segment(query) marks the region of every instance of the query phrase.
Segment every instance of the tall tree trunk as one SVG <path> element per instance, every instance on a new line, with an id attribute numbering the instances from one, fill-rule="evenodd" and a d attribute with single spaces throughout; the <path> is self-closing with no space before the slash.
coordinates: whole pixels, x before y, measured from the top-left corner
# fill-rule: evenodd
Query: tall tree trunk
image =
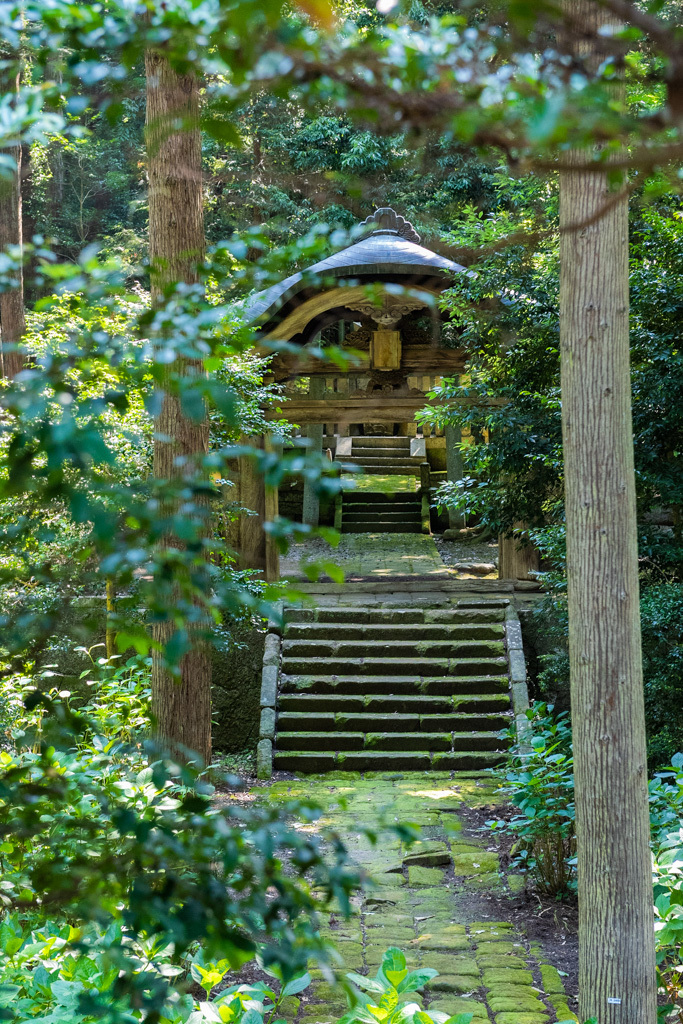
<path id="1" fill-rule="evenodd" d="M 629 356 L 628 207 L 626 192 L 601 218 L 597 216 L 611 197 L 605 174 L 566 171 L 560 176 L 560 219 L 561 223 L 560 328 L 563 438 L 566 504 L 571 694 L 575 770 L 579 900 L 579 1016 L 583 1019 L 595 1016 L 601 1024 L 656 1024 L 654 936 L 637 553 L 637 534 Z M 605 19 L 596 4 L 572 3 L 596 30 Z M 566 228 L 595 218 L 593 223 L 577 232 Z M 567 161 L 584 160 L 584 153 L 571 155 Z"/>
<path id="2" fill-rule="evenodd" d="M 152 266 L 152 300 L 161 305 L 164 286 L 171 282 L 197 283 L 198 267 L 205 252 L 202 194 L 198 80 L 192 74 L 178 75 L 161 54 L 151 51 L 146 54 L 147 98 L 146 114 L 149 188 L 149 237 Z M 152 681 L 152 703 L 159 734 L 174 747 L 183 746 L 195 751 L 207 762 L 211 753 L 211 667 L 209 655 L 204 644 L 196 642 L 180 663 L 180 679 L 176 681 L 166 670 L 161 656 L 154 657 Z M 155 423 L 154 474 L 157 479 L 172 479 L 196 472 L 196 461 L 208 451 L 209 430 L 208 417 L 198 421 L 185 416 L 177 397 L 165 390 L 161 412 Z M 174 628 L 171 623 L 159 623 L 155 636 L 161 643 L 167 642 Z M 186 374 L 202 373 L 200 365 L 188 361 L 183 368 Z M 177 362 L 169 368 L 169 374 L 178 372 Z"/>
<path id="3" fill-rule="evenodd" d="M 23 355 L 15 348 L 21 341 L 26 329 L 24 307 L 23 270 L 20 266 L 15 275 L 15 286 L 0 293 L 0 322 L 2 346 L 2 375 L 11 380 L 23 367 Z M 21 250 L 23 243 L 21 178 L 22 168 L 22 148 L 20 144 L 4 151 L 15 160 L 16 168 L 8 177 L 0 176 L 0 249 L 10 246 L 17 246 Z M 10 88 L 18 92 L 20 85 L 20 71 L 13 76 Z"/>

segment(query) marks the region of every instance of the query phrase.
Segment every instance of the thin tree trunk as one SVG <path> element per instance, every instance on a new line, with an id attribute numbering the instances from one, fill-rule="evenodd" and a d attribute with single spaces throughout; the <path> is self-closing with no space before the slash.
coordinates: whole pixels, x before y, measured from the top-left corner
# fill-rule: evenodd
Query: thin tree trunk
<path id="1" fill-rule="evenodd" d="M 20 343 L 26 329 L 24 305 L 23 270 L 20 266 L 14 277 L 16 286 L 0 293 L 0 320 L 2 347 L 2 374 L 5 378 L 12 379 L 23 369 L 23 354 L 15 348 Z M 4 150 L 16 163 L 16 168 L 9 177 L 0 177 L 0 250 L 8 246 L 17 246 L 21 250 L 23 243 L 21 178 L 22 168 L 22 149 L 20 145 Z M 17 93 L 20 86 L 20 72 L 13 76 L 12 87 Z"/>
<path id="2" fill-rule="evenodd" d="M 199 116 L 199 86 L 195 75 L 177 75 L 161 54 L 150 51 L 146 54 L 147 104 L 146 112 L 149 186 L 149 236 L 152 267 L 152 300 L 161 305 L 165 284 L 178 281 L 196 283 L 205 248 L 203 216 Z M 160 656 L 154 657 L 152 683 L 152 704 L 159 734 L 174 747 L 184 746 L 195 751 L 208 763 L 211 753 L 211 663 L 205 644 L 195 641 L 192 649 L 182 658 L 178 682 L 167 672 Z M 154 477 L 166 480 L 196 473 L 196 460 L 208 451 L 209 428 L 207 417 L 198 422 L 184 415 L 178 398 L 165 391 L 161 413 L 155 422 Z M 159 623 L 154 637 L 163 644 L 169 640 L 174 628 L 171 623 Z M 201 366 L 187 361 L 183 371 L 189 375 L 202 372 Z M 179 371 L 176 363 L 169 368 L 169 374 Z"/>
<path id="3" fill-rule="evenodd" d="M 649 840 L 649 820 L 639 604 L 636 507 L 629 362 L 628 209 L 626 194 L 602 217 L 580 232 L 564 231 L 561 236 L 560 323 L 563 439 L 566 505 L 570 675 L 575 770 L 579 900 L 579 1014 L 582 1020 L 594 1016 L 603 1024 L 656 1024 L 653 900 Z M 601 209 L 610 195 L 605 174 L 579 174 L 566 170 L 560 177 L 561 228 L 587 220 Z M 596 5 L 581 3 L 581 14 L 596 23 Z M 586 154 L 573 154 L 568 159 L 582 160 Z"/>

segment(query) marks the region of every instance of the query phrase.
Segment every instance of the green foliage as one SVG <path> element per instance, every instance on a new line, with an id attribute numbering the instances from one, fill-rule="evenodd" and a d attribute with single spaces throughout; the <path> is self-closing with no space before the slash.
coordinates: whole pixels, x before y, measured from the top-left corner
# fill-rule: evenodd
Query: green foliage
<path id="1" fill-rule="evenodd" d="M 439 974 L 435 969 L 423 968 L 409 972 L 404 954 L 397 948 L 391 947 L 384 955 L 381 965 L 373 978 L 352 972 L 345 975 L 351 984 L 349 995 L 350 1009 L 340 1020 L 339 1024 L 430 1024 L 470 1024 L 473 1015 L 468 1013 L 450 1017 L 446 1014 L 434 1011 L 424 1012 L 416 1002 L 410 1002 L 411 995 Z"/>
<path id="2" fill-rule="evenodd" d="M 683 824 L 683 754 L 679 753 L 672 758 L 672 770 L 658 773 L 650 784 L 651 819 L 653 826 L 653 857 L 657 967 L 660 988 L 666 995 L 669 1004 L 661 1012 L 662 1018 L 679 1022 L 683 1021 Z"/>
<path id="3" fill-rule="evenodd" d="M 570 724 L 566 712 L 554 717 L 552 704 L 535 703 L 526 713 L 530 735 L 514 744 L 510 768 L 506 774 L 506 789 L 512 804 L 521 811 L 507 822 L 491 821 L 491 828 L 509 831 L 516 839 L 513 850 L 516 866 L 531 874 L 540 891 L 552 896 L 563 897 L 576 890 L 576 848 L 573 761 Z"/>
<path id="4" fill-rule="evenodd" d="M 683 731 L 679 711 L 683 697 L 683 587 L 678 581 L 642 587 L 640 602 L 648 760 L 651 770 L 667 766 L 675 753 L 683 747 Z M 565 580 L 561 574 L 545 574 L 544 579 L 551 591 L 535 611 L 533 617 L 533 630 L 538 633 L 544 648 L 538 682 L 542 696 L 565 709 L 569 707 L 568 621 Z"/>
<path id="5" fill-rule="evenodd" d="M 324 857 L 324 837 L 308 834 L 286 821 L 314 822 L 321 812 L 312 804 L 296 800 L 280 808 L 244 806 L 238 799 L 215 804 L 213 788 L 194 769 L 177 763 L 137 733 L 130 743 L 131 720 L 143 718 L 146 696 L 146 666 L 135 660 L 117 673 L 106 666 L 89 704 L 81 713 L 68 708 L 68 694 L 51 698 L 35 690 L 28 700 L 29 716 L 13 734 L 18 748 L 0 753 L 0 853 L 3 875 L 1 897 L 5 911 L 0 929 L 5 957 L 3 983 L 17 986 L 35 1011 L 52 1013 L 55 1024 L 71 1012 L 76 1020 L 187 1020 L 183 1007 L 193 1008 L 177 978 L 213 971 L 212 961 L 221 961 L 223 974 L 258 955 L 265 967 L 280 978 L 285 988 L 300 976 L 310 956 L 326 960 L 326 948 L 319 937 L 316 916 L 333 899 L 348 913 L 350 894 L 360 882 L 336 836 Z M 228 777 L 222 781 L 233 787 L 238 780 Z"/>

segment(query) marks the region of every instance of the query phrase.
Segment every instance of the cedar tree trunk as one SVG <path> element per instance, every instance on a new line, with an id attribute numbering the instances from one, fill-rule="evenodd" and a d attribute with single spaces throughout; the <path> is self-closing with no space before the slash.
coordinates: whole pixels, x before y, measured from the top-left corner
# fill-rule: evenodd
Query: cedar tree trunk
<path id="1" fill-rule="evenodd" d="M 575 770 L 579 901 L 579 1015 L 582 1020 L 595 1016 L 601 1024 L 656 1024 L 656 1008 L 653 903 L 649 838 L 649 819 L 639 601 L 636 510 L 629 353 L 628 207 L 626 192 L 601 218 L 597 213 L 613 198 L 603 173 L 579 173 L 566 169 L 560 176 L 560 221 L 561 225 L 560 322 L 562 409 L 566 506 L 570 676 Z M 593 3 L 580 7 L 594 27 L 605 19 Z M 571 224 L 584 224 L 595 216 L 596 220 L 578 231 L 565 230 Z M 586 156 L 570 153 L 566 168 Z"/>
<path id="2" fill-rule="evenodd" d="M 163 287 L 170 282 L 196 283 L 205 248 L 203 219 L 198 80 L 193 74 L 178 75 L 160 54 L 149 50 L 146 56 L 147 97 L 146 113 L 149 187 L 149 237 L 152 268 L 152 301 L 159 305 L 163 300 Z M 176 749 L 181 745 L 195 751 L 208 763 L 211 753 L 211 667 L 209 655 L 204 644 L 196 642 L 180 663 L 180 680 L 174 680 L 165 669 L 160 655 L 154 658 L 152 680 L 152 705 L 160 736 Z M 196 461 L 208 451 L 209 427 L 207 417 L 198 422 L 184 415 L 178 398 L 165 391 L 161 413 L 155 422 L 154 477 L 165 480 L 196 474 Z M 156 626 L 155 638 L 164 644 L 175 628 L 169 622 Z M 202 373 L 202 366 L 187 361 L 182 369 L 185 374 Z M 179 373 L 177 360 L 169 369 L 169 373 Z"/>
<path id="3" fill-rule="evenodd" d="M 2 346 L 2 374 L 5 378 L 12 379 L 23 369 L 23 356 L 21 352 L 12 349 L 20 343 L 25 331 L 23 271 L 20 266 L 15 276 L 16 286 L 0 293 L 0 319 Z M 20 250 L 23 244 L 21 179 L 22 169 L 22 150 L 21 145 L 9 148 L 5 152 L 15 160 L 16 168 L 9 177 L 0 177 L 0 249 L 10 246 L 18 246 Z M 19 91 L 20 81 L 20 72 L 13 76 L 11 87 L 14 91 Z"/>

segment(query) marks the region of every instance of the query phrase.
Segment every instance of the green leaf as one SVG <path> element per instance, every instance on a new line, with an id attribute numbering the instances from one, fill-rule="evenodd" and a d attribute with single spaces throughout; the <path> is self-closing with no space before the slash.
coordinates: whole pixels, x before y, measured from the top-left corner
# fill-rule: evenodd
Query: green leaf
<path id="1" fill-rule="evenodd" d="M 421 988 L 440 973 L 432 968 L 422 968 L 417 970 L 410 972 L 397 987 L 400 993 L 415 991 Z"/>
<path id="2" fill-rule="evenodd" d="M 349 972 L 345 976 L 362 990 L 372 993 L 383 993 L 387 987 L 379 981 L 353 972 Z"/>
<path id="3" fill-rule="evenodd" d="M 287 983 L 282 991 L 281 996 L 283 998 L 299 993 L 309 986 L 311 982 L 311 976 L 307 972 L 293 979 Z"/>

